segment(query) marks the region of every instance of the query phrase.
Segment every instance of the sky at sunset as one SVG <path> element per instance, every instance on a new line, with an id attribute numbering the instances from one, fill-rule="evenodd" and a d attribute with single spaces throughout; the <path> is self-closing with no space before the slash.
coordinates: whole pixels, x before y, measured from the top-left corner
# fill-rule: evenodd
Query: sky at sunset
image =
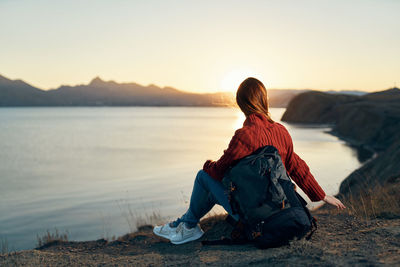
<path id="1" fill-rule="evenodd" d="M 183 1 L 153 0 L 139 1 L 117 0 L 78 1 L 72 0 L 0 0 L 0 74 L 12 79 L 20 78 L 42 89 L 56 88 L 62 84 L 73 85 L 87 83 L 96 76 L 109 80 L 174 87 L 182 90 L 197 92 L 234 91 L 244 77 L 253 76 L 262 80 L 268 88 L 352 89 L 374 91 L 400 85 L 400 0 L 359 0 L 251 1 Z"/>

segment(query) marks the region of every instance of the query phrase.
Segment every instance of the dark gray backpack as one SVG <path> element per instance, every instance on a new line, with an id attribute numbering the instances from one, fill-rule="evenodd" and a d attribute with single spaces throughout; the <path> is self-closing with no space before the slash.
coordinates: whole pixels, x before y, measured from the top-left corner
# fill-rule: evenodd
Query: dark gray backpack
<path id="1" fill-rule="evenodd" d="M 225 239 L 225 241 L 213 242 L 206 241 L 202 244 L 221 243 L 239 243 L 254 242 L 258 247 L 262 248 L 277 247 L 288 243 L 288 241 L 294 238 L 303 238 L 312 228 L 312 226 L 316 227 L 315 219 L 311 216 L 304 200 L 295 190 L 295 187 L 286 171 L 279 154 L 276 148 L 272 146 L 266 146 L 259 149 L 250 155 L 240 160 L 237 164 L 233 166 L 226 172 L 222 182 L 229 192 L 230 203 L 234 214 L 239 214 L 240 221 L 234 224 L 235 228 L 231 235 L 231 239 Z M 235 222 L 231 218 L 230 222 Z"/>

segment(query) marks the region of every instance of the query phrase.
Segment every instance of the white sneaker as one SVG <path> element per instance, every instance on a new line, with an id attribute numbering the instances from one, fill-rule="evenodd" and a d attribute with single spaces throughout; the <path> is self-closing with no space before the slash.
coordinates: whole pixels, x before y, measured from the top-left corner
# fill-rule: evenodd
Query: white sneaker
<path id="1" fill-rule="evenodd" d="M 191 228 L 187 228 L 184 222 L 181 222 L 176 229 L 176 233 L 172 235 L 170 239 L 171 243 L 176 244 L 181 244 L 199 239 L 200 238 L 201 238 L 204 233 L 198 224 L 195 227 Z"/>
<path id="2" fill-rule="evenodd" d="M 157 235 L 158 236 L 168 239 L 170 239 L 172 235 L 176 233 L 176 231 L 177 227 L 171 227 L 169 222 L 165 224 L 160 226 L 155 226 L 153 229 L 153 233 Z"/>

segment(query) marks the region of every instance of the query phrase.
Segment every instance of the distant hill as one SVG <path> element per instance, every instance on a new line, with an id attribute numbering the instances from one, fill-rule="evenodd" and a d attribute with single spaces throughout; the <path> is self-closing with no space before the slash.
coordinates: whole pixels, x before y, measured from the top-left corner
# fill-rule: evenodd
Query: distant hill
<path id="1" fill-rule="evenodd" d="M 159 87 L 155 85 L 144 86 L 136 83 L 119 83 L 112 81 L 105 81 L 97 77 L 87 84 L 72 86 L 60 86 L 59 88 L 46 91 L 36 88 L 21 80 L 11 80 L 0 75 L 0 106 L 231 106 L 235 104 L 235 96 L 231 93 L 225 92 L 200 94 L 181 91 L 171 87 Z M 307 91 L 305 90 L 277 89 L 269 89 L 268 91 L 271 107 L 286 107 L 290 100 L 298 94 Z"/>
<path id="2" fill-rule="evenodd" d="M 267 89 L 268 93 L 269 103 L 270 107 L 277 107 L 286 108 L 290 101 L 297 95 L 304 92 L 308 91 L 309 90 L 289 89 Z"/>
<path id="3" fill-rule="evenodd" d="M 352 95 L 356 95 L 361 96 L 367 94 L 367 92 L 355 90 L 338 90 L 340 91 L 332 90 L 328 90 L 330 91 L 325 91 L 326 93 L 335 94 L 341 94 Z"/>
<path id="4" fill-rule="evenodd" d="M 271 108 L 272 107 L 282 107 L 286 108 L 294 97 L 302 93 L 312 91 L 311 89 L 268 89 L 268 94 Z M 350 90 L 343 90 L 337 91 L 331 90 L 329 91 L 325 91 L 326 93 L 333 94 L 348 95 L 361 96 L 367 94 L 367 92 Z"/>
<path id="5" fill-rule="evenodd" d="M 29 105 L 34 106 L 42 104 L 45 99 L 46 99 L 46 95 L 45 91 L 41 90 L 30 85 L 26 83 L 21 80 L 10 80 L 0 75 L 0 106 L 20 106 L 25 104 L 23 103 L 29 103 Z"/>
<path id="6" fill-rule="evenodd" d="M 47 91 L 36 88 L 20 80 L 10 80 L 0 75 L 0 106 L 221 106 L 232 105 L 233 101 L 233 96 L 229 93 L 216 93 L 198 94 L 185 92 L 169 87 L 159 87 L 154 85 L 144 86 L 134 83 L 117 83 L 113 81 L 103 81 L 98 76 L 87 85 L 67 86 L 60 86 L 59 88 Z"/>

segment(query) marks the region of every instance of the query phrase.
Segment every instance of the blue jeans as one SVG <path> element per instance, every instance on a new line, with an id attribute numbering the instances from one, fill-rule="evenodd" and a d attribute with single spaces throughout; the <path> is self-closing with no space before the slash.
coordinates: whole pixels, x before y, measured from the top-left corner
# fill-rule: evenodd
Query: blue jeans
<path id="1" fill-rule="evenodd" d="M 186 213 L 179 218 L 175 221 L 170 224 L 175 227 L 181 222 L 185 223 L 187 227 L 191 228 L 197 225 L 201 218 L 211 210 L 215 204 L 221 205 L 235 220 L 239 220 L 239 216 L 232 213 L 232 209 L 229 203 L 228 197 L 228 193 L 223 186 L 222 183 L 214 179 L 204 171 L 200 170 L 197 174 L 194 184 L 189 207 Z"/>

